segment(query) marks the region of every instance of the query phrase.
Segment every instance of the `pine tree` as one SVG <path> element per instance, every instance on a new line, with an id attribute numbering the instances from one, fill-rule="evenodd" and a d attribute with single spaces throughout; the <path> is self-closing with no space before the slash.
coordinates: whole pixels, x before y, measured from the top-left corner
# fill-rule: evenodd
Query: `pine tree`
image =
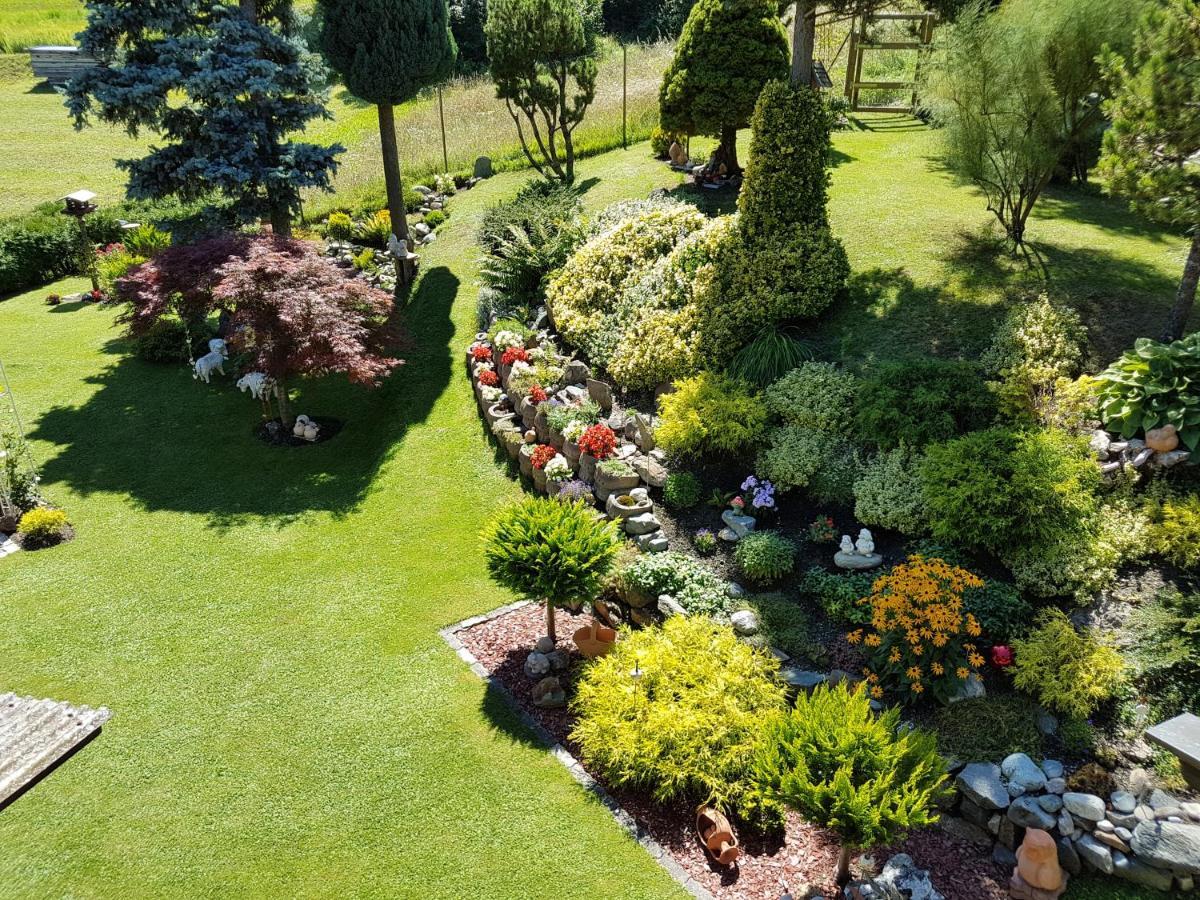
<path id="1" fill-rule="evenodd" d="M 731 173 L 737 172 L 736 131 L 747 126 L 762 87 L 771 80 L 787 80 L 789 69 L 788 41 L 772 0 L 699 0 L 691 11 L 675 49 L 675 55 L 664 76 L 660 92 L 660 123 L 665 130 L 693 134 L 712 134 L 720 137 L 717 159 Z"/>
<path id="2" fill-rule="evenodd" d="M 1112 54 L 1106 61 L 1107 78 L 1115 94 L 1104 106 L 1113 123 L 1105 135 L 1100 167 L 1111 191 L 1128 197 L 1134 209 L 1157 221 L 1191 230 L 1191 245 L 1163 339 L 1168 342 L 1182 338 L 1194 303 L 1200 274 L 1200 167 L 1195 163 L 1200 153 L 1200 4 L 1195 0 L 1169 0 L 1149 7 L 1138 28 L 1130 60 Z"/>
<path id="3" fill-rule="evenodd" d="M 848 883 L 851 850 L 872 848 L 899 840 L 909 830 L 921 828 L 936 820 L 935 802 L 942 792 L 947 773 L 932 734 L 900 728 L 898 707 L 877 715 L 871 709 L 863 685 L 851 692 L 843 682 L 833 688 L 819 687 L 810 695 L 801 693 L 791 711 L 767 724 L 754 769 L 764 797 L 794 810 L 809 821 L 837 833 L 842 843 L 837 872 L 838 886 Z"/>
<path id="4" fill-rule="evenodd" d="M 313 119 L 328 116 L 319 86 L 323 81 L 321 68 L 292 35 L 290 3 L 241 0 L 237 7 L 218 0 L 87 0 L 87 26 L 79 38 L 82 50 L 104 63 L 76 77 L 67 87 L 67 106 L 79 129 L 92 117 L 123 127 L 134 137 L 148 130 L 166 141 L 141 159 L 119 160 L 117 165 L 129 173 L 128 195 L 139 200 L 174 195 L 191 200 L 218 191 L 238 199 L 244 215 L 269 216 L 274 232 L 287 236 L 304 187 L 329 188 L 341 145 L 321 146 L 290 139 Z"/>
<path id="5" fill-rule="evenodd" d="M 449 28 L 449 13 L 446 0 L 318 0 L 319 42 L 328 64 L 340 74 L 350 93 L 377 106 L 388 206 L 395 235 L 407 245 L 408 233 L 396 138 L 393 106 L 413 98 L 423 88 L 451 76 L 458 52 Z M 407 281 L 407 267 L 402 274 Z"/>
<path id="6" fill-rule="evenodd" d="M 597 0 L 490 0 L 486 30 L 490 69 L 499 99 L 503 99 L 516 125 L 521 145 L 530 164 L 543 176 L 555 177 L 568 184 L 573 183 L 575 154 L 573 134 L 595 96 L 597 39 L 600 23 L 600 9 Z"/>

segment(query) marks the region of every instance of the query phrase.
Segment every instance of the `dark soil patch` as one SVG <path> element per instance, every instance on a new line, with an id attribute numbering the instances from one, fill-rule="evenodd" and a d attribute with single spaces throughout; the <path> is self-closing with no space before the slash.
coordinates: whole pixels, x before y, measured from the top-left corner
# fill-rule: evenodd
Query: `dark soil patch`
<path id="1" fill-rule="evenodd" d="M 319 434 L 315 441 L 310 441 L 294 435 L 291 430 L 284 427 L 279 419 L 267 420 L 259 423 L 254 429 L 255 437 L 272 446 L 292 447 L 312 446 L 333 439 L 341 430 L 344 424 L 341 420 L 334 418 L 309 416 L 311 420 L 319 426 Z"/>
<path id="2" fill-rule="evenodd" d="M 747 833 L 741 834 L 744 855 L 737 865 L 726 869 L 711 863 L 694 834 L 694 805 L 684 802 L 659 805 L 634 792 L 606 787 L 615 799 L 694 878 L 720 900 L 773 900 L 788 890 L 800 897 L 808 885 L 820 889 L 827 896 L 837 896 L 833 879 L 837 855 L 837 840 L 829 833 L 790 814 L 783 836 L 757 837 Z M 569 737 L 574 718 L 569 709 L 540 709 L 532 704 L 533 680 L 524 675 L 522 666 L 536 639 L 544 633 L 544 610 L 532 604 L 458 633 L 459 638 L 480 663 L 510 691 L 520 705 L 576 756 L 579 750 Z M 908 852 L 919 866 L 930 869 L 934 885 L 949 900 L 1001 900 L 1009 895 L 1004 885 L 1007 874 L 978 849 L 934 829 L 921 831 L 895 847 L 878 849 L 870 855 L 878 868 L 895 852 Z M 589 617 L 558 611 L 559 649 L 572 649 L 570 634 L 590 621 Z M 573 653 L 571 670 L 561 676 L 569 697 L 573 694 L 574 681 L 585 662 Z"/>

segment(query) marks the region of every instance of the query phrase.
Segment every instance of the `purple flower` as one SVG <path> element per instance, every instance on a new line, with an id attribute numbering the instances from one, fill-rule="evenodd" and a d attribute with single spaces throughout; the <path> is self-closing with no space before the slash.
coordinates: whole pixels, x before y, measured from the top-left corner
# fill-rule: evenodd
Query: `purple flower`
<path id="1" fill-rule="evenodd" d="M 742 482 L 741 491 L 747 491 L 759 487 L 759 482 L 755 475 L 751 474 Z"/>
<path id="2" fill-rule="evenodd" d="M 558 498 L 565 501 L 576 501 L 584 498 L 590 495 L 593 490 L 592 485 L 580 479 L 572 479 L 562 483 L 559 488 Z"/>

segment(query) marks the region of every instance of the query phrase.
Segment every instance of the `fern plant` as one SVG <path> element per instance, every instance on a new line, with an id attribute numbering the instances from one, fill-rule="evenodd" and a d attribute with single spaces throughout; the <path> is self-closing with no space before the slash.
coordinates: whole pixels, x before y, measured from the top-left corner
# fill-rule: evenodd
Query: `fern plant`
<path id="1" fill-rule="evenodd" d="M 811 695 L 800 693 L 792 710 L 770 721 L 755 759 L 755 774 L 764 796 L 798 812 L 804 818 L 837 834 L 842 843 L 836 878 L 839 885 L 848 883 L 851 851 L 893 843 L 910 831 L 936 822 L 935 804 L 944 791 L 947 773 L 931 733 L 900 727 L 900 712 L 895 706 L 876 716 L 861 685 L 852 692 L 843 682 L 834 687 L 818 687 Z"/>
<path id="2" fill-rule="evenodd" d="M 528 497 L 502 510 L 483 531 L 484 553 L 489 573 L 497 582 L 522 595 L 545 602 L 547 634 L 552 640 L 556 639 L 554 612 L 556 606 L 586 602 L 595 598 L 619 551 L 619 533 L 617 524 L 598 519 L 589 507 L 580 502 L 565 502 L 545 497 Z"/>

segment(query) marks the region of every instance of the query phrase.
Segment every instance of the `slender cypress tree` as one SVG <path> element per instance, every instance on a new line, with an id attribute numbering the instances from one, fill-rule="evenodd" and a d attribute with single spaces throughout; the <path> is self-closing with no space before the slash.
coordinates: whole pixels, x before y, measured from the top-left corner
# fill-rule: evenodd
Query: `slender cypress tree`
<path id="1" fill-rule="evenodd" d="M 79 129 L 92 117 L 124 127 L 132 136 L 148 130 L 166 140 L 141 159 L 119 160 L 118 165 L 129 173 L 128 194 L 137 199 L 169 195 L 195 199 L 216 190 L 239 199 L 241 210 L 249 216 L 269 216 L 274 232 L 287 236 L 303 187 L 329 188 L 340 145 L 320 146 L 290 139 L 312 119 L 327 116 L 319 86 L 323 80 L 319 63 L 292 37 L 290 3 L 285 0 L 240 0 L 236 6 L 222 0 L 87 0 L 87 25 L 80 38 L 81 48 L 104 64 L 77 76 L 67 87 L 66 104 Z"/>
<path id="2" fill-rule="evenodd" d="M 449 78 L 453 71 L 458 50 L 450 30 L 447 0 L 318 0 L 320 46 L 328 64 L 340 74 L 350 94 L 377 105 L 388 205 L 394 232 L 404 244 L 409 241 L 396 138 L 393 107 L 414 97 L 423 88 Z"/>

